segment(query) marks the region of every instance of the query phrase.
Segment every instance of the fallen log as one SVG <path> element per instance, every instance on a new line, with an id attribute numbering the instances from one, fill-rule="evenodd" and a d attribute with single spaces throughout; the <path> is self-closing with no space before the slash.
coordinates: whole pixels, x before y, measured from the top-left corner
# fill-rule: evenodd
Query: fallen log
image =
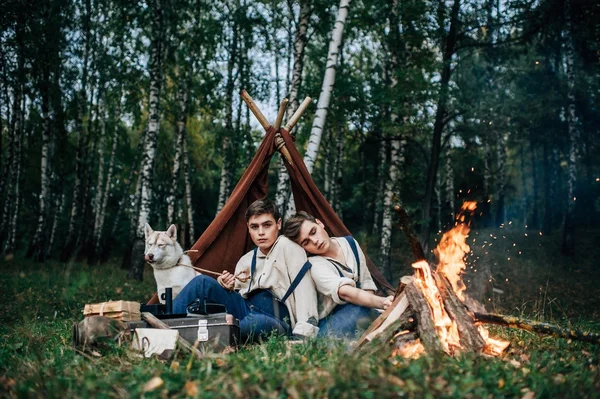
<path id="1" fill-rule="evenodd" d="M 474 317 L 476 321 L 483 323 L 499 325 L 512 328 L 517 328 L 532 332 L 563 338 L 581 341 L 596 344 L 600 344 L 600 334 L 576 329 L 569 329 L 547 323 L 518 318 L 518 317 L 495 314 L 490 314 L 475 312 Z"/>

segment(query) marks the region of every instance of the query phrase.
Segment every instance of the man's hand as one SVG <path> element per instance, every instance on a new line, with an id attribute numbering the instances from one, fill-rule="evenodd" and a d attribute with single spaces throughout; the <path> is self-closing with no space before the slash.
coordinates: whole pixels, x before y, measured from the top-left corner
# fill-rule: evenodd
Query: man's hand
<path id="1" fill-rule="evenodd" d="M 385 310 L 393 303 L 394 297 L 390 295 L 389 297 L 383 298 L 382 304 L 382 308 Z"/>
<path id="2" fill-rule="evenodd" d="M 222 287 L 230 291 L 233 291 L 235 282 L 235 276 L 227 271 L 225 269 L 222 273 L 222 275 L 217 278 L 217 280 Z"/>

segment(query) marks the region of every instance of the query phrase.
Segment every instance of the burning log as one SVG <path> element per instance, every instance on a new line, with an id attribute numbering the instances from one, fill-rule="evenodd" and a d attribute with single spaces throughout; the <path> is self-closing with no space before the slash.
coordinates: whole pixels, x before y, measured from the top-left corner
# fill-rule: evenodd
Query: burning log
<path id="1" fill-rule="evenodd" d="M 484 327 L 477 324 L 473 315 L 463 302 L 467 297 L 463 294 L 465 287 L 460 276 L 465 268 L 463 256 L 471 250 L 465 242 L 469 232 L 469 227 L 463 223 L 466 212 L 473 212 L 476 204 L 468 202 L 464 204 L 462 212 L 458 216 L 456 226 L 444 235 L 435 251 L 439 264 L 436 272 L 431 270 L 424 253 L 407 215 L 398 203 L 394 208 L 400 217 L 402 228 L 407 236 L 416 260 L 413 266 L 415 272 L 413 276 L 402 278 L 393 303 L 370 327 L 358 342 L 358 347 L 384 333 L 389 334 L 389 326 L 399 320 L 413 318 L 417 321 L 415 328 L 399 331 L 392 331 L 393 353 L 411 357 L 424 352 L 435 354 L 445 353 L 452 356 L 462 352 L 471 352 L 491 354 L 501 354 L 509 343 L 491 338 Z"/>
<path id="2" fill-rule="evenodd" d="M 506 341 L 492 338 L 482 323 L 490 323 L 565 338 L 600 344 L 600 334 L 564 328 L 546 323 L 537 322 L 513 317 L 485 313 L 485 309 L 482 304 L 464 294 L 466 288 L 461 277 L 465 269 L 464 256 L 471 250 L 466 242 L 470 229 L 466 219 L 475 209 L 475 202 L 466 202 L 458 215 L 454 228 L 444 234 L 434 252 L 438 260 L 436 272 L 431 270 L 407 214 L 397 202 L 394 208 L 400 218 L 401 228 L 405 233 L 411 246 L 416 262 L 412 265 L 415 271 L 413 276 L 405 276 L 401 279 L 392 305 L 378 318 L 372 324 L 359 340 L 357 344 L 358 348 L 380 336 L 387 336 L 393 347 L 392 356 L 398 355 L 411 358 L 426 352 L 433 354 L 445 353 L 453 356 L 462 352 L 471 352 L 500 356 L 510 343 Z"/>

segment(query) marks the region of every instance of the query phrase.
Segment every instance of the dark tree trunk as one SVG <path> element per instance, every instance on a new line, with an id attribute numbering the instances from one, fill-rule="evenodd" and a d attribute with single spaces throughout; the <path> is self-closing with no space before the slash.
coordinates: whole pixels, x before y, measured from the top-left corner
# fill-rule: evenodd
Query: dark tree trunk
<path id="1" fill-rule="evenodd" d="M 454 0 L 451 12 L 450 21 L 450 29 L 444 41 L 443 60 L 443 67 L 441 75 L 440 86 L 441 84 L 433 131 L 431 150 L 431 155 L 427 171 L 423 209 L 421 240 L 425 253 L 428 253 L 430 232 L 431 230 L 431 212 L 433 197 L 436 181 L 441 149 L 441 139 L 447 113 L 447 107 L 449 95 L 449 85 L 451 74 L 451 59 L 456 50 L 456 45 L 459 19 L 458 21 L 458 15 L 460 7 L 460 0 Z"/>

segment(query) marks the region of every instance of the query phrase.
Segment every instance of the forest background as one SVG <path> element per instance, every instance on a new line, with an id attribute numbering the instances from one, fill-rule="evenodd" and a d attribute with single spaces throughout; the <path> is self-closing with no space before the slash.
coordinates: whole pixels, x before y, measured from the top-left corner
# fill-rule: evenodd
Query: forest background
<path id="1" fill-rule="evenodd" d="M 475 227 L 560 235 L 562 252 L 573 258 L 577 253 L 577 238 L 596 227 L 600 217 L 600 99 L 600 4 L 589 0 L 384 0 L 341 1 L 339 5 L 320 0 L 257 1 L 237 0 L 218 1 L 190 0 L 136 2 L 117 0 L 5 1 L 0 4 L 0 250 L 6 258 L 23 257 L 35 259 L 86 260 L 94 265 L 121 256 L 124 267 L 131 265 L 133 243 L 142 239 L 145 221 L 157 229 L 178 224 L 184 249 L 192 245 L 225 202 L 265 134 L 237 94 L 244 88 L 254 97 L 272 122 L 283 97 L 290 99 L 288 118 L 306 95 L 315 98 L 293 133 L 307 165 L 324 195 L 390 281 L 407 271 L 410 257 L 400 230 L 393 228 L 391 205 L 396 195 L 416 223 L 425 247 L 433 246 L 438 233 L 450 227 L 463 200 L 476 200 L 479 204 Z M 270 173 L 270 195 L 288 214 L 294 210 L 279 156 L 274 156 Z M 133 267 L 128 275 L 141 280 L 143 268 Z"/>

